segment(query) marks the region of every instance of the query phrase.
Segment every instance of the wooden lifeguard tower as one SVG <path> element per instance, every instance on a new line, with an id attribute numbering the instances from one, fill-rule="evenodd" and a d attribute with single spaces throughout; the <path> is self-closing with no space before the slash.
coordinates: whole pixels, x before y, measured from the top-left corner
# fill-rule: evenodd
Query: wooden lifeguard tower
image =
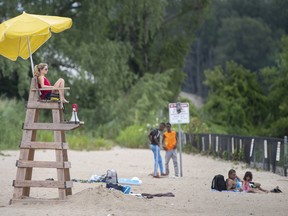
<path id="1" fill-rule="evenodd" d="M 23 132 L 22 139 L 20 145 L 20 151 L 19 160 L 17 160 L 16 165 L 17 169 L 16 178 L 13 182 L 14 190 L 13 197 L 10 201 L 10 204 L 18 201 L 29 200 L 31 186 L 32 187 L 51 188 L 58 189 L 59 197 L 55 200 L 65 200 L 67 196 L 72 194 L 72 189 L 73 183 L 70 178 L 70 172 L 71 164 L 68 160 L 68 144 L 65 137 L 65 131 L 73 130 L 81 126 L 84 122 L 65 122 L 63 114 L 63 105 L 61 101 L 41 100 L 39 96 L 40 89 L 38 89 L 37 78 L 33 76 L 31 83 L 28 102 L 27 105 L 25 121 L 22 128 Z M 57 180 L 45 179 L 47 180 L 32 180 L 32 176 L 33 168 L 48 168 L 57 169 Z M 48 150 L 46 149 L 55 150 L 56 161 L 34 161 L 35 150 L 39 149 Z M 36 134 L 38 130 L 43 130 L 54 131 L 54 141 L 50 142 L 36 141 Z M 52 116 L 53 122 L 49 123 L 43 123 L 39 122 L 39 116 L 40 110 L 44 110 L 44 109 L 52 111 Z M 52 90 L 52 86 L 51 89 L 44 88 L 46 90 Z M 63 89 L 69 89 L 68 87 Z"/>

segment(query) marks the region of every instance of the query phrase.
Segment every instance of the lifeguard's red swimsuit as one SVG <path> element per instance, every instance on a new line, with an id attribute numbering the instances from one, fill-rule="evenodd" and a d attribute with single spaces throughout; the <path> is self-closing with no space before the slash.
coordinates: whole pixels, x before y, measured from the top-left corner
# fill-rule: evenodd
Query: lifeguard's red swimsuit
<path id="1" fill-rule="evenodd" d="M 45 99 L 47 94 L 51 93 L 53 91 L 49 90 L 41 90 L 41 97 L 40 95 L 41 99 Z M 49 86 L 51 86 L 50 81 L 49 82 L 48 78 L 44 77 L 44 85 Z M 42 85 L 38 84 L 38 87 L 41 88 L 41 86 Z"/>

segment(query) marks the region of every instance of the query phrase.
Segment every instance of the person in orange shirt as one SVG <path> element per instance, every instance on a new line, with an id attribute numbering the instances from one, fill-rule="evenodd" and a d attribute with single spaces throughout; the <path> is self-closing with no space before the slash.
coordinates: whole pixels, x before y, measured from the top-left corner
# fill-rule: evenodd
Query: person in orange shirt
<path id="1" fill-rule="evenodd" d="M 166 152 L 165 157 L 165 168 L 167 176 L 169 173 L 169 162 L 172 157 L 174 168 L 174 172 L 176 177 L 178 177 L 179 173 L 178 167 L 177 152 L 177 133 L 173 130 L 171 130 L 171 125 L 168 121 L 166 124 L 167 131 L 166 131 L 163 136 L 163 140 L 164 146 L 163 147 Z"/>

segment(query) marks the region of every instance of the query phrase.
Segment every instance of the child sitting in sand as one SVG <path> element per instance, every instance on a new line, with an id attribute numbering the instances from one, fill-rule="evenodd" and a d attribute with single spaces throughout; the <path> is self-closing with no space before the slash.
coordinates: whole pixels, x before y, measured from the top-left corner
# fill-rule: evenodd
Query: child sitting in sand
<path id="1" fill-rule="evenodd" d="M 244 176 L 243 180 L 243 184 L 242 185 L 243 191 L 250 193 L 254 193 L 263 192 L 268 193 L 269 191 L 262 188 L 261 189 L 261 185 L 260 183 L 252 182 L 253 178 L 252 172 L 248 171 L 247 171 Z"/>

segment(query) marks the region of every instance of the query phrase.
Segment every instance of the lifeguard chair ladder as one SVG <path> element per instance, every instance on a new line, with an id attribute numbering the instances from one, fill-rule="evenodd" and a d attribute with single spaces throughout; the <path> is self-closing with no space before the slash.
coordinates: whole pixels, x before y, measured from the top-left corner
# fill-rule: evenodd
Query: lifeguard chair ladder
<path id="1" fill-rule="evenodd" d="M 84 122 L 70 123 L 64 122 L 63 109 L 63 104 L 59 101 L 45 101 L 40 99 L 39 95 L 39 91 L 37 83 L 37 78 L 33 77 L 31 81 L 30 91 L 27 105 L 25 121 L 23 125 L 23 130 L 22 139 L 20 145 L 20 152 L 19 159 L 16 163 L 17 169 L 16 178 L 13 182 L 14 190 L 13 197 L 10 201 L 10 204 L 17 201 L 26 200 L 30 195 L 30 188 L 33 187 L 54 188 L 58 188 L 59 200 L 65 200 L 68 195 L 72 195 L 72 191 L 73 183 L 70 178 L 70 172 L 71 164 L 68 160 L 68 144 L 65 137 L 65 131 L 73 130 L 81 126 Z M 57 180 L 50 181 L 50 179 L 42 180 L 32 180 L 32 176 L 33 168 L 53 168 L 57 169 Z M 35 149 L 54 149 L 56 154 L 56 161 L 34 161 Z M 45 130 L 54 131 L 54 142 L 41 142 L 36 140 L 36 136 L 37 130 Z M 52 111 L 53 123 L 39 123 L 39 112 L 43 109 L 47 109 Z M 65 89 L 70 89 L 66 87 Z"/>

